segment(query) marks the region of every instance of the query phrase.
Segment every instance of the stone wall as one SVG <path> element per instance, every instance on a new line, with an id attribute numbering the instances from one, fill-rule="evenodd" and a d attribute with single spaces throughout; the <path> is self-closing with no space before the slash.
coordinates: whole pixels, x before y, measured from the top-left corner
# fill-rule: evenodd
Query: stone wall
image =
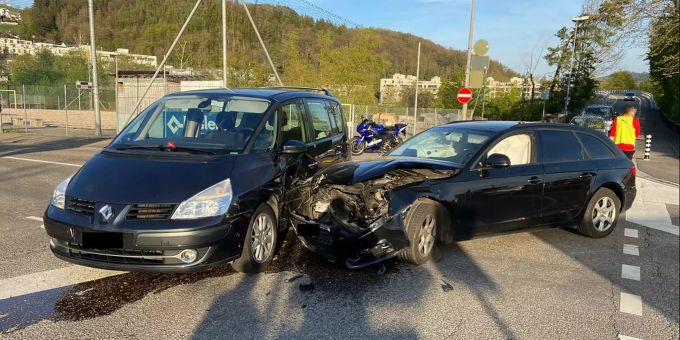
<path id="1" fill-rule="evenodd" d="M 94 111 L 86 110 L 70 110 L 66 111 L 62 110 L 36 109 L 27 109 L 26 114 L 30 126 L 35 126 L 36 120 L 42 120 L 43 124 L 48 124 L 62 126 L 66 126 L 66 114 L 68 114 L 68 124 L 69 128 L 77 128 L 94 129 Z M 9 125 L 12 121 L 17 122 L 20 127 L 24 117 L 24 109 L 3 108 L 2 113 L 2 122 Z M 116 130 L 116 113 L 111 111 L 101 111 L 101 128 L 108 130 Z"/>

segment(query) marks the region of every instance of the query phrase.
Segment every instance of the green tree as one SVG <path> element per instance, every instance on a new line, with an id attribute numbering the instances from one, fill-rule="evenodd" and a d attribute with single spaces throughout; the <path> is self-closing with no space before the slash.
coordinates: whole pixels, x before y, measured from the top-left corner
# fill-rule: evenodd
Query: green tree
<path id="1" fill-rule="evenodd" d="M 627 71 L 618 71 L 613 73 L 604 80 L 599 85 L 600 88 L 610 90 L 626 90 L 635 89 L 637 84 L 631 73 Z"/>
<path id="2" fill-rule="evenodd" d="M 465 73 L 464 68 L 458 68 L 452 72 L 448 78 L 443 80 L 437 94 L 435 103 L 436 107 L 448 109 L 459 109 L 463 106 L 457 101 L 457 91 L 464 86 Z"/>

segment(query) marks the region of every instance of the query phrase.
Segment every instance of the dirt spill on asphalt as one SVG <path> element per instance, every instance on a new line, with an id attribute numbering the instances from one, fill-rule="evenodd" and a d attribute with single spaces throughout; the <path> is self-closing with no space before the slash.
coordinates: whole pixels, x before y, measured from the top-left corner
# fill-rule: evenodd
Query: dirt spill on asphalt
<path id="1" fill-rule="evenodd" d="M 204 272 L 181 274 L 155 273 L 128 273 L 74 285 L 69 291 L 58 298 L 55 307 L 55 313 L 52 319 L 56 321 L 62 320 L 77 321 L 110 314 L 126 305 L 140 300 L 150 293 L 158 293 L 181 284 L 191 284 L 207 278 L 225 277 L 236 273 L 228 263 L 224 265 Z M 386 274 L 398 272 L 399 263 L 394 260 L 357 270 L 350 270 L 339 264 L 329 262 L 303 248 L 292 230 L 287 236 L 278 254 L 265 273 L 276 273 L 286 271 L 307 274 L 314 288 L 304 287 L 303 291 L 320 290 L 331 290 L 340 294 L 356 294 L 366 286 L 374 286 L 386 283 Z M 289 284 L 301 284 L 294 280 L 290 280 Z"/>

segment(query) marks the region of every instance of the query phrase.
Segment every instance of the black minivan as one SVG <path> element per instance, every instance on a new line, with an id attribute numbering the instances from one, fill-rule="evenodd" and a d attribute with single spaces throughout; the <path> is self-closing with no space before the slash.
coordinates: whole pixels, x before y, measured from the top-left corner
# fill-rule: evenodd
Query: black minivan
<path id="1" fill-rule="evenodd" d="M 320 169 L 349 158 L 347 130 L 340 102 L 327 91 L 307 88 L 266 88 L 268 89 L 208 90 L 175 93 L 161 98 L 143 111 L 106 147 L 96 154 L 77 172 L 59 184 L 44 215 L 44 224 L 53 253 L 60 258 L 78 264 L 106 269 L 177 272 L 200 270 L 228 262 L 241 272 L 261 272 L 273 258 L 282 234 L 289 226 L 283 204 L 299 199 L 300 191 L 288 190 Z"/>

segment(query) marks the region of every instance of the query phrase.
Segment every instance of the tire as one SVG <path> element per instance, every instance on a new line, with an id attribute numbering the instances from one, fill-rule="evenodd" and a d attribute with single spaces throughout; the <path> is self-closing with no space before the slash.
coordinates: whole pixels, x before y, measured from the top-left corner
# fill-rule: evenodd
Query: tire
<path id="1" fill-rule="evenodd" d="M 621 203 L 618 197 L 612 190 L 605 188 L 600 188 L 592 197 L 589 202 L 583 215 L 583 219 L 577 229 L 580 234 L 593 238 L 601 238 L 610 234 L 615 228 L 618 221 L 619 215 L 621 208 Z"/>
<path id="2" fill-rule="evenodd" d="M 269 205 L 265 204 L 261 204 L 254 212 L 249 223 L 242 251 L 241 257 L 232 263 L 232 267 L 237 271 L 247 273 L 258 273 L 264 271 L 272 260 L 276 252 L 277 240 L 279 235 L 277 222 L 273 211 Z"/>
<path id="3" fill-rule="evenodd" d="M 354 142 L 352 144 L 351 151 L 352 155 L 357 156 L 363 154 L 365 150 L 366 146 L 366 142 L 364 141 L 361 142 L 357 144 L 358 143 Z"/>
<path id="4" fill-rule="evenodd" d="M 403 261 L 417 265 L 423 264 L 430 260 L 435 249 L 437 241 L 437 233 L 442 214 L 441 213 L 441 206 L 437 203 L 428 199 L 418 199 L 412 205 L 405 219 L 405 226 L 410 245 L 397 256 Z"/>

